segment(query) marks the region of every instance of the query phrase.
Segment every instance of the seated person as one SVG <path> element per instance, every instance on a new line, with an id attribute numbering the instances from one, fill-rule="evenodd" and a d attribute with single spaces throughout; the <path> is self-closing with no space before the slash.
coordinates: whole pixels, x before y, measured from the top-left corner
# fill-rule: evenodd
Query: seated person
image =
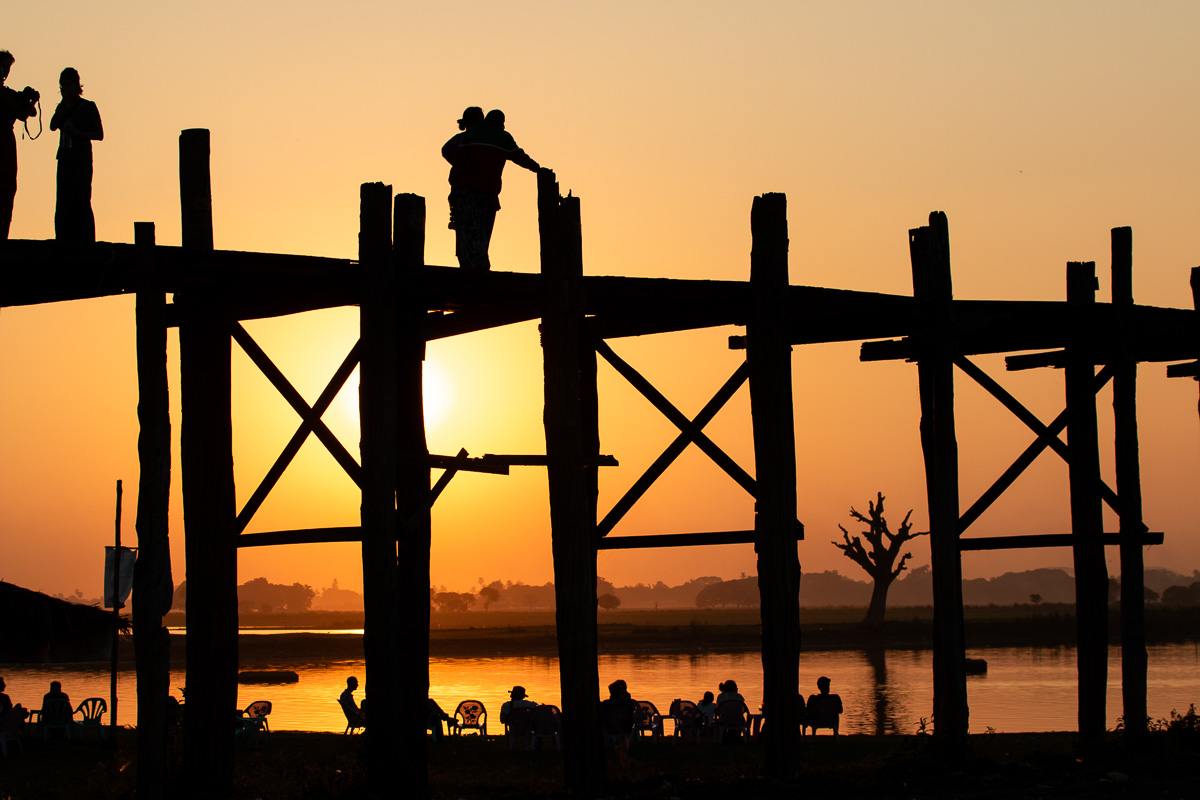
<path id="1" fill-rule="evenodd" d="M 718 707 L 723 703 L 730 700 L 735 700 L 740 702 L 744 702 L 743 696 L 738 692 L 738 688 L 735 680 L 730 679 L 718 685 L 721 693 L 716 700 L 716 704 Z"/>
<path id="2" fill-rule="evenodd" d="M 638 705 L 632 698 L 628 691 L 626 681 L 618 679 L 609 685 L 609 697 L 600 703 L 602 729 L 605 736 L 614 737 L 631 737 L 635 711 Z"/>
<path id="3" fill-rule="evenodd" d="M 813 728 L 814 733 L 817 728 L 831 728 L 835 737 L 839 736 L 839 727 L 840 715 L 843 711 L 842 703 L 839 695 L 829 693 L 831 680 L 823 675 L 817 682 L 819 693 L 809 696 L 805 712 L 803 727 Z"/>
<path id="4" fill-rule="evenodd" d="M 500 723 L 507 724 L 509 716 L 512 710 L 517 708 L 534 707 L 538 705 L 536 702 L 527 699 L 526 691 L 524 687 L 517 685 L 510 690 L 510 700 L 505 702 L 502 706 L 500 712 Z"/>
<path id="5" fill-rule="evenodd" d="M 348 719 L 355 719 L 360 724 L 365 725 L 366 712 L 365 709 L 366 701 L 364 700 L 361 708 L 354 699 L 353 693 L 358 687 L 358 679 L 354 676 L 347 677 L 347 688 L 343 691 L 339 697 L 339 702 L 346 714 Z"/>
<path id="6" fill-rule="evenodd" d="M 50 722 L 61 724 L 70 720 L 72 716 L 71 705 L 68 695 L 62 691 L 61 682 L 53 680 L 50 684 L 50 689 L 43 697 L 41 712 L 41 719 L 43 723 Z M 58 738 L 66 732 L 60 728 L 56 728 L 51 733 Z M 54 713 L 53 706 L 58 703 L 58 714 Z"/>
<path id="7" fill-rule="evenodd" d="M 710 691 L 705 691 L 701 699 L 697 704 L 697 710 L 700 714 L 699 721 L 702 727 L 711 728 L 715 721 L 715 717 L 717 709 L 717 705 L 714 701 L 714 694 Z"/>
<path id="8" fill-rule="evenodd" d="M 11 713 L 16 714 L 22 722 L 28 716 L 28 712 L 19 704 L 14 705 L 8 695 L 4 691 L 6 687 L 4 679 L 0 676 L 0 719 Z"/>

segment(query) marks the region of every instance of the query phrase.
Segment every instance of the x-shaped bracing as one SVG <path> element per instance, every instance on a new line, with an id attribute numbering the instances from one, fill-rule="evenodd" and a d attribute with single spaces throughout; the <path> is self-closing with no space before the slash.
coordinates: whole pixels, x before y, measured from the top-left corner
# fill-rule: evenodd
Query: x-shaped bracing
<path id="1" fill-rule="evenodd" d="M 704 427 L 748 379 L 748 366 L 744 361 L 694 419 L 689 419 L 636 370 L 614 353 L 604 340 L 597 340 L 594 345 L 596 351 L 658 410 L 681 431 L 676 438 L 626 492 L 597 526 L 597 537 L 606 536 L 666 469 L 693 442 L 753 497 L 757 491 L 754 479 L 702 432 Z"/>
<path id="2" fill-rule="evenodd" d="M 983 514 L 1043 451 L 1048 447 L 1069 463 L 1070 457 L 1068 445 L 1058 437 L 1067 426 L 1068 413 L 1065 409 L 1047 426 L 980 368 L 963 355 L 954 357 L 954 364 L 994 397 L 1038 436 L 979 499 L 960 517 L 958 530 L 960 534 Z M 1094 392 L 1098 393 L 1113 377 L 1114 371 L 1111 366 L 1105 366 L 1095 377 Z M 1118 503 L 1117 493 L 1101 480 L 1100 491 L 1105 502 L 1115 511 Z"/>

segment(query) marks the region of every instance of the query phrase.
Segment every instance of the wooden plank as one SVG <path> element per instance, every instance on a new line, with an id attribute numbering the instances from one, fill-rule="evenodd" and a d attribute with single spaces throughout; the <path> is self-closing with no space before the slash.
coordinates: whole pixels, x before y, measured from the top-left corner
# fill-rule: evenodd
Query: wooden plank
<path id="1" fill-rule="evenodd" d="M 748 371 L 756 471 L 755 486 L 755 533 L 762 628 L 763 702 L 772 717 L 795 721 L 800 717 L 798 673 L 801 638 L 799 599 L 801 573 L 796 540 L 796 464 L 791 367 L 791 346 L 787 332 L 790 310 L 785 300 L 788 283 L 788 235 L 785 194 L 767 194 L 754 198 L 751 213 L 752 242 L 751 265 L 752 314 L 747 324 L 746 362 Z M 764 771 L 768 778 L 780 779 L 796 772 L 795 754 L 800 748 L 800 731 L 795 724 L 774 726 L 765 738 Z"/>
<path id="2" fill-rule="evenodd" d="M 179 331 L 181 390 L 181 458 L 187 574 L 189 603 L 205 612 L 191 617 L 187 630 L 187 683 L 191 710 L 184 718 L 184 766 L 191 786 L 219 797 L 229 794 L 232 784 L 234 755 L 229 716 L 237 701 L 237 560 L 234 531 L 235 509 L 231 415 L 231 345 L 228 314 L 218 295 L 198 289 L 185 295 L 176 294 L 175 302 L 186 313 Z M 213 247 L 209 171 L 209 139 L 207 130 L 187 130 L 180 135 L 180 165 L 183 247 L 201 254 Z"/>
<path id="3" fill-rule="evenodd" d="M 138 554 L 133 580 L 133 630 L 137 680 L 138 744 L 137 796 L 160 800 L 167 796 L 167 698 L 170 693 L 169 635 L 161 620 L 171 609 L 173 596 L 168 519 L 171 461 L 171 425 L 169 411 L 167 363 L 167 332 L 165 324 L 165 295 L 154 267 L 155 224 L 135 222 L 135 237 L 139 258 L 139 285 L 135 308 L 139 435 L 138 440 L 139 477 L 136 519 Z"/>
<path id="4" fill-rule="evenodd" d="M 1089 313 L 1094 302 L 1096 279 L 1094 262 L 1072 262 L 1067 264 L 1067 296 L 1076 337 L 1069 346 L 1065 372 L 1069 445 L 1069 479 L 1076 595 L 1079 733 L 1083 743 L 1094 744 L 1103 736 L 1106 726 L 1108 578 L 1103 549 L 1099 536 L 1104 531 L 1100 495 L 1100 471 L 1095 393 L 1091 390 L 1095 380 L 1094 358 L 1089 349 L 1092 320 Z"/>
<path id="5" fill-rule="evenodd" d="M 1063 547 L 1073 547 L 1077 541 L 1073 533 L 1061 534 L 1031 534 L 1004 536 L 994 536 L 967 538 L 960 539 L 960 551 L 978 551 L 1008 549 L 1021 549 Z M 1142 532 L 1134 538 L 1139 546 L 1163 544 L 1164 536 L 1163 532 Z M 1115 532 L 1101 534 L 1098 538 L 1099 543 L 1108 546 L 1118 546 L 1130 535 Z"/>
<path id="6" fill-rule="evenodd" d="M 401 624 L 400 578 L 397 557 L 397 411 L 398 400 L 396 295 L 391 252 L 391 187 L 380 183 L 362 184 L 359 243 L 363 290 L 360 311 L 360 459 L 362 467 L 361 520 L 365 618 L 364 629 L 366 692 L 374 719 L 395 720 L 398 724 L 373 726 L 366 743 L 367 791 L 383 798 L 400 782 L 415 781 L 414 792 L 425 786 L 425 777 L 397 770 L 397 754 L 404 744 L 399 723 L 402 707 L 398 677 L 403 661 L 398 635 Z"/>
<path id="7" fill-rule="evenodd" d="M 597 545 L 600 550 L 639 549 L 674 547 L 727 545 L 734 544 L 755 544 L 755 530 L 741 530 L 739 531 L 716 531 L 708 532 L 610 536 L 602 538 Z M 796 542 L 803 539 L 803 527 L 797 521 L 794 536 Z"/>
<path id="8" fill-rule="evenodd" d="M 581 375 L 582 322 L 580 284 L 582 272 L 581 233 L 578 198 L 561 198 L 553 171 L 542 169 L 538 175 L 538 201 L 543 281 L 545 285 L 545 314 L 541 326 L 544 369 L 544 419 L 556 603 L 556 619 L 563 721 L 564 775 L 569 789 L 583 790 L 605 780 L 606 770 L 598 707 L 599 687 L 596 618 L 596 546 L 594 506 L 585 465 L 591 437 L 583 432 Z"/>
<path id="9" fill-rule="evenodd" d="M 962 601 L 962 574 L 959 544 L 959 490 L 958 451 L 955 431 L 953 337 L 955 320 L 949 252 L 948 225 L 944 212 L 932 212 L 927 226 L 909 231 L 914 294 L 930 327 L 918 350 L 918 376 L 921 410 L 920 433 L 926 473 L 934 599 L 934 703 L 935 737 L 949 757 L 957 761 L 965 756 L 969 715 L 964 664 L 965 654 L 965 632 Z"/>
<path id="10" fill-rule="evenodd" d="M 236 537 L 237 548 L 300 544 L 355 542 L 362 542 L 362 530 L 360 526 L 349 526 L 345 527 L 332 527 L 249 533 L 243 533 Z"/>
<path id="11" fill-rule="evenodd" d="M 1116 478 L 1120 500 L 1115 509 L 1119 515 L 1121 535 L 1120 556 L 1121 589 L 1120 602 L 1122 655 L 1122 701 L 1126 735 L 1138 740 L 1146 734 L 1148 656 L 1145 637 L 1144 525 L 1141 488 L 1136 391 L 1138 365 L 1131 346 L 1132 323 L 1129 312 L 1133 306 L 1132 230 L 1128 226 L 1111 230 L 1112 266 L 1112 303 L 1118 314 L 1118 331 L 1124 344 L 1114 361 L 1113 398 Z"/>
<path id="12" fill-rule="evenodd" d="M 430 507 L 456 470 L 448 468 L 434 491 L 430 490 L 430 469 L 423 408 L 423 363 L 425 356 L 424 320 L 426 309 L 421 275 L 424 262 L 426 215 L 425 198 L 412 194 L 398 194 L 393 203 L 393 247 L 394 293 L 386 297 L 395 304 L 396 337 L 394 370 L 396 383 L 395 432 L 396 483 L 395 487 L 400 556 L 398 576 L 401 617 L 393 630 L 400 656 L 397 695 L 400 709 L 410 710 L 397 718 L 400 748 L 390 756 L 398 765 L 390 793 L 394 794 L 397 783 L 418 798 L 428 795 L 426 717 L 411 710 L 425 708 L 429 694 L 429 605 L 431 526 Z"/>
<path id="13" fill-rule="evenodd" d="M 479 460 L 485 464 L 494 464 L 504 466 L 548 466 L 548 458 L 543 455 L 508 455 L 484 454 Z M 594 462 L 590 459 L 585 459 L 585 466 L 619 466 L 618 460 L 612 455 L 601 454 L 594 457 Z"/>

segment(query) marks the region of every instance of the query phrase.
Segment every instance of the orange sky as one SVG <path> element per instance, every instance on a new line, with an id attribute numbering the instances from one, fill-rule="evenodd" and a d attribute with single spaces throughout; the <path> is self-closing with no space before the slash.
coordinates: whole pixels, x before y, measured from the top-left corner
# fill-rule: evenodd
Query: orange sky
<path id="1" fill-rule="evenodd" d="M 1061 300 L 1067 260 L 1095 260 L 1107 300 L 1110 227 L 1134 227 L 1135 299 L 1144 304 L 1191 307 L 1187 270 L 1199 263 L 1200 110 L 1194 100 L 1200 8 L 1191 3 L 983 3 L 613 2 L 585 7 L 556 3 L 209 3 L 186 10 L 171 3 L 67 3 L 9 8 L 1 46 L 17 56 L 8 85 L 38 87 L 50 116 L 60 68 L 74 65 L 105 120 L 106 139 L 95 147 L 94 206 L 101 240 L 132 242 L 133 221 L 155 221 L 159 243 L 178 244 L 177 140 L 182 128 L 210 128 L 217 248 L 354 257 L 360 183 L 379 180 L 428 198 L 427 261 L 453 264 L 453 236 L 445 228 L 446 165 L 437 154 L 465 105 L 504 108 L 516 140 L 582 200 L 586 274 L 745 279 L 749 270 L 749 208 L 755 194 L 788 193 L 792 283 L 900 293 L 911 292 L 906 233 L 937 208 L 949 216 L 956 297 Z M 101 547 L 112 539 L 114 483 L 125 480 L 125 540 L 132 543 L 137 477 L 132 298 L 5 310 L 0 317 L 0 579 L 51 592 L 100 594 Z M 805 569 L 856 571 L 830 544 L 848 511 L 883 490 L 897 521 L 910 507 L 918 529 L 926 525 L 914 366 L 858 363 L 856 344 L 805 347 L 794 352 L 799 516 L 809 533 L 799 552 Z M 430 409 L 429 446 L 437 452 L 541 453 L 541 372 L 536 327 L 530 324 L 430 345 L 428 369 L 439 377 L 442 409 Z M 498 578 L 540 583 L 552 579 L 544 471 L 525 467 L 508 476 L 459 475 L 436 506 L 432 580 L 459 591 Z M 1200 469 L 1195 382 L 1165 379 L 1163 365 L 1144 365 L 1139 382 L 1146 522 L 1168 542 L 1147 551 L 1147 563 L 1189 573 L 1200 565 L 1200 539 L 1190 501 Z M 619 526 L 618 534 L 749 528 L 751 503 L 731 481 L 691 449 Z M 695 414 L 742 356 L 726 349 L 727 329 L 612 343 L 686 413 Z M 354 487 L 312 441 L 253 521 L 251 531 L 357 523 Z M 602 473 L 602 507 L 607 508 L 674 437 L 670 426 L 605 367 L 602 371 L 602 448 L 623 464 Z M 308 399 L 315 398 L 356 335 L 353 309 L 247 326 Z M 235 359 L 235 462 L 243 502 L 295 427 L 294 416 L 239 354 Z M 959 376 L 959 433 L 965 509 L 1031 438 L 997 404 Z M 1068 531 L 1065 466 L 1045 456 L 970 534 Z M 752 547 L 602 553 L 599 572 L 617 584 L 755 572 Z M 361 587 L 357 548 L 329 545 L 242 551 L 240 578 Z M 12 237 L 52 237 L 55 134 L 19 140 L 19 183 Z M 510 169 L 491 251 L 497 270 L 538 270 L 533 175 Z M 979 361 L 1046 421 L 1062 409 L 1061 373 L 1006 374 L 998 358 Z M 753 474 L 745 388 L 707 432 Z M 966 554 L 967 576 L 1070 563 L 1069 551 Z M 176 470 L 172 537 L 177 582 L 183 578 L 181 507 Z M 1106 477 L 1111 481 L 1111 392 L 1099 395 Z M 340 401 L 327 419 L 354 453 L 358 434 Z M 927 544 L 919 542 L 913 564 L 928 563 Z"/>

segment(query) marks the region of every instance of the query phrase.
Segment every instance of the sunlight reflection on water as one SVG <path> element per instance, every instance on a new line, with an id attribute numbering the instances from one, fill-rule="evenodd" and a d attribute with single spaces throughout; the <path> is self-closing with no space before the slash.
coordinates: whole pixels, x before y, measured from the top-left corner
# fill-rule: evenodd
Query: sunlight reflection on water
<path id="1" fill-rule="evenodd" d="M 914 734 L 921 718 L 930 716 L 932 707 L 932 651 L 889 650 L 872 658 L 859 650 L 802 653 L 799 685 L 804 694 L 814 693 L 817 676 L 829 675 L 846 708 L 841 729 L 847 733 Z M 991 648 L 971 651 L 971 656 L 988 660 L 988 674 L 968 677 L 972 732 L 982 732 L 990 727 L 1001 732 L 1076 730 L 1076 669 L 1074 648 L 1057 648 Z M 635 698 L 650 700 L 665 714 L 673 697 L 697 700 L 706 689 L 717 693 L 717 683 L 733 677 L 751 709 L 757 711 L 762 701 L 761 661 L 757 653 L 684 654 L 602 656 L 599 662 L 601 692 L 613 679 L 624 678 Z M 498 712 L 512 685 L 521 684 L 535 701 L 560 704 L 557 658 L 535 657 L 431 658 L 430 662 L 431 694 L 449 714 L 461 699 L 478 699 L 489 709 L 489 733 L 502 733 Z M 269 725 L 276 730 L 343 731 L 346 722 L 336 701 L 348 675 L 366 678 L 362 660 L 337 662 L 272 664 L 268 667 L 299 671 L 301 680 L 293 685 L 239 685 L 239 708 L 264 698 L 274 703 Z M 1200 643 L 1150 646 L 1148 713 L 1157 720 L 1200 699 Z M 75 704 L 87 696 L 109 697 L 109 675 L 103 667 L 54 666 L 30 667 L 9 665 L 2 669 L 12 701 L 37 708 L 50 680 L 60 680 Z M 119 673 L 119 723 L 136 724 L 136 683 L 132 669 Z M 1110 651 L 1107 726 L 1114 727 L 1121 713 L 1119 647 Z M 186 683 L 183 670 L 171 671 L 172 692 Z"/>

